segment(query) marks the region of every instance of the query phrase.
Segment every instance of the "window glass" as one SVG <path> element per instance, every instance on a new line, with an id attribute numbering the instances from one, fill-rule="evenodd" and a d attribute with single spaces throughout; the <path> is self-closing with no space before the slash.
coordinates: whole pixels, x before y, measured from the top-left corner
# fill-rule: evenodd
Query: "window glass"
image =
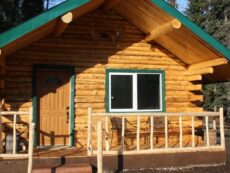
<path id="1" fill-rule="evenodd" d="M 133 106 L 133 86 L 132 88 L 133 79 L 132 75 L 111 75 L 111 108 L 114 109 L 131 109 Z"/>
<path id="2" fill-rule="evenodd" d="M 138 98 L 137 96 L 138 108 L 139 110 L 150 109 L 160 109 L 160 79 L 159 74 L 138 74 L 137 77 L 137 90 Z"/>

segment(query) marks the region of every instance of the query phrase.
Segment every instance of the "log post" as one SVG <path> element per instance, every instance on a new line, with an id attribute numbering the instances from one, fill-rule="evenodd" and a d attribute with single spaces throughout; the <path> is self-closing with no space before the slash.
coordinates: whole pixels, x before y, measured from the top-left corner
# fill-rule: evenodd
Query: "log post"
<path id="1" fill-rule="evenodd" d="M 59 37 L 66 29 L 71 22 L 72 22 L 73 18 L 73 14 L 74 13 L 71 12 L 67 13 L 60 18 L 55 29 L 54 30 L 54 35 L 55 37 Z"/>
<path id="2" fill-rule="evenodd" d="M 102 133 L 103 129 L 103 125 L 102 121 L 98 121 L 100 122 L 97 122 L 97 167 L 98 171 L 96 172 L 100 173 L 103 173 L 103 135 Z"/>
<path id="3" fill-rule="evenodd" d="M 33 157 L 33 150 L 34 140 L 34 136 L 35 124 L 33 122 L 33 108 L 30 108 L 29 111 L 29 140 L 28 155 L 28 171 L 26 172 L 31 173 L 32 173 Z"/>
<path id="4" fill-rule="evenodd" d="M 160 26 L 149 33 L 150 34 L 146 36 L 145 41 L 150 42 L 157 38 L 162 36 L 174 30 L 175 29 L 180 29 L 182 25 L 180 21 L 176 19 L 175 19 L 171 21 L 161 26 Z"/>

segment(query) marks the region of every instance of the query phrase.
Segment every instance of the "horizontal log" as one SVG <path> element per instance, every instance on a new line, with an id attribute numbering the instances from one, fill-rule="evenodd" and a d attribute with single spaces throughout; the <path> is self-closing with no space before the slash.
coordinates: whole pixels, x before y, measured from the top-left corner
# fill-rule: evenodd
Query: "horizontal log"
<path id="1" fill-rule="evenodd" d="M 188 68 L 188 70 L 202 69 L 203 68 L 212 67 L 221 65 L 228 64 L 228 60 L 224 58 L 217 58 L 219 59 L 209 60 L 211 61 L 206 61 L 195 64 L 190 65 Z"/>
<path id="2" fill-rule="evenodd" d="M 187 70 L 187 72 L 185 74 L 189 76 L 193 75 L 197 75 L 210 74 L 214 73 L 214 69 L 212 67 L 208 67 L 208 68 L 195 69 L 194 71 L 194 69 L 190 70 Z"/>
<path id="3" fill-rule="evenodd" d="M 202 75 L 191 75 L 193 76 L 188 76 L 188 81 L 201 81 L 202 79 Z"/>

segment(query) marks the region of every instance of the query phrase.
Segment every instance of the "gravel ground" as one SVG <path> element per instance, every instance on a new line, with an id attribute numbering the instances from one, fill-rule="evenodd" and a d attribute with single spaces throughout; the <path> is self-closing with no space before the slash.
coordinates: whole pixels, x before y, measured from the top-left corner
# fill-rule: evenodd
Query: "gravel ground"
<path id="1" fill-rule="evenodd" d="M 227 157 L 227 161 L 226 165 L 211 165 L 208 167 L 196 167 L 178 168 L 158 169 L 153 169 L 143 170 L 145 169 L 139 170 L 125 170 L 120 173 L 230 173 L 230 130 L 228 130 L 226 134 L 226 141 Z"/>

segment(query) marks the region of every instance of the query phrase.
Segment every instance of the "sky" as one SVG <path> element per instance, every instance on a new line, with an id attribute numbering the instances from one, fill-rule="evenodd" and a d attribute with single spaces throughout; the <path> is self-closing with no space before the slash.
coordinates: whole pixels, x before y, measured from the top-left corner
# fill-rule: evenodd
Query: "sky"
<path id="1" fill-rule="evenodd" d="M 179 9 L 178 10 L 182 12 L 184 12 L 187 6 L 187 0 L 178 0 L 177 2 L 179 5 Z"/>

